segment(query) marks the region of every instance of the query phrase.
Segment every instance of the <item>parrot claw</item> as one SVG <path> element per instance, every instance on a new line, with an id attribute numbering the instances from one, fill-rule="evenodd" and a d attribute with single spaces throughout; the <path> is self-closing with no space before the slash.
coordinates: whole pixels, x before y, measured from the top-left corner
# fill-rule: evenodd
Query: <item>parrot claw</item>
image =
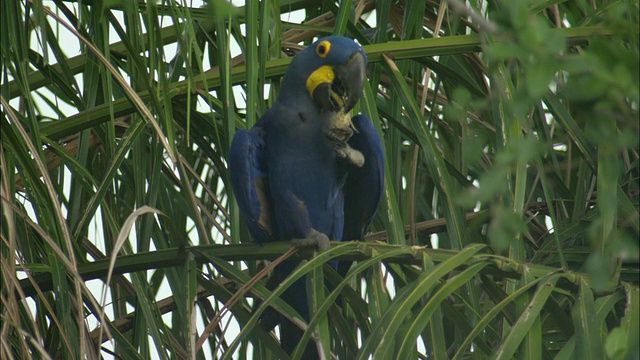
<path id="1" fill-rule="evenodd" d="M 338 156 L 345 159 L 350 163 L 354 165 L 359 168 L 363 166 L 365 161 L 363 154 L 359 151 L 352 148 L 348 145 L 343 145 L 345 146 L 335 147 L 334 150 Z"/>
<path id="2" fill-rule="evenodd" d="M 297 247 L 315 246 L 319 252 L 324 252 L 330 248 L 330 241 L 328 237 L 324 234 L 312 228 L 310 230 L 305 238 L 292 239 L 292 244 Z"/>
<path id="3" fill-rule="evenodd" d="M 327 135 L 333 144 L 333 148 L 337 156 L 344 159 L 353 165 L 357 167 L 363 167 L 365 160 L 363 154 L 359 151 L 354 149 L 348 145 L 347 140 L 352 136 L 353 132 L 351 128 L 343 129 L 338 128 L 334 128 L 329 131 Z"/>

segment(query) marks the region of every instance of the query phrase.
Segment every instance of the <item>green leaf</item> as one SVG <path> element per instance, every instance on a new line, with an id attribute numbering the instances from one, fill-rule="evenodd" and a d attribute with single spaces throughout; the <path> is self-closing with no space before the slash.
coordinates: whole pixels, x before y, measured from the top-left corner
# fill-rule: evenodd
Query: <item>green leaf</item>
<path id="1" fill-rule="evenodd" d="M 605 351 L 608 359 L 616 360 L 625 359 L 628 351 L 628 334 L 623 328 L 617 327 L 610 331 L 605 341 Z"/>
<path id="2" fill-rule="evenodd" d="M 562 275 L 556 274 L 549 277 L 540 282 L 537 290 L 526 309 L 520 316 L 504 339 L 499 347 L 492 357 L 496 359 L 508 359 L 512 358 L 531 327 L 538 317 L 547 300 L 552 293 L 556 283 Z"/>
<path id="3" fill-rule="evenodd" d="M 583 280 L 580 284 L 580 291 L 576 302 L 572 310 L 572 315 L 574 326 L 576 330 L 576 344 L 577 356 L 583 359 L 600 359 L 604 358 L 603 339 L 600 334 L 600 326 L 593 315 L 596 313 L 593 294 L 587 283 Z"/>

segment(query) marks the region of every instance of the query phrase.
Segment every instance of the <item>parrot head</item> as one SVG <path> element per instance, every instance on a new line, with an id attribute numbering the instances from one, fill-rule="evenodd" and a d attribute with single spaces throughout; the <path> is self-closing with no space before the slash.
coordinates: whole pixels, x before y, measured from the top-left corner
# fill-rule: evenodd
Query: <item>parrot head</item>
<path id="1" fill-rule="evenodd" d="M 300 91 L 306 91 L 313 100 L 322 110 L 345 114 L 349 112 L 360 99 L 365 79 L 365 73 L 367 61 L 366 53 L 361 46 L 349 38 L 338 36 L 330 36 L 318 40 L 295 56 L 289 67 L 283 83 L 283 88 L 296 89 Z M 304 85 L 304 90 L 300 88 Z"/>

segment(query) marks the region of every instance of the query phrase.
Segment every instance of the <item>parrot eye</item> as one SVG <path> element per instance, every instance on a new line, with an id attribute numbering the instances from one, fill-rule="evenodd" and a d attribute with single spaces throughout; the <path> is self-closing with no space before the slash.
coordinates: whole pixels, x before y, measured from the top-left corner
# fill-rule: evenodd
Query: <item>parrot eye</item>
<path id="1" fill-rule="evenodd" d="M 324 58 L 326 58 L 330 50 L 331 44 L 329 41 L 321 41 L 316 47 L 316 53 L 319 57 Z"/>

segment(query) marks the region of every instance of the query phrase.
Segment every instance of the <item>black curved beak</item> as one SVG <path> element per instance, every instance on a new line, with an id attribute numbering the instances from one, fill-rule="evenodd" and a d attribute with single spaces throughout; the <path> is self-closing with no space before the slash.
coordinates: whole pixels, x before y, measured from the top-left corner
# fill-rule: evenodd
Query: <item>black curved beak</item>
<path id="1" fill-rule="evenodd" d="M 347 63 L 333 66 L 333 71 L 335 75 L 334 79 L 332 83 L 324 83 L 318 86 L 313 93 L 313 97 L 318 104 L 324 109 L 335 111 L 349 112 L 361 98 L 363 86 L 366 76 L 366 60 L 365 55 L 361 52 L 357 50 L 350 58 Z"/>

